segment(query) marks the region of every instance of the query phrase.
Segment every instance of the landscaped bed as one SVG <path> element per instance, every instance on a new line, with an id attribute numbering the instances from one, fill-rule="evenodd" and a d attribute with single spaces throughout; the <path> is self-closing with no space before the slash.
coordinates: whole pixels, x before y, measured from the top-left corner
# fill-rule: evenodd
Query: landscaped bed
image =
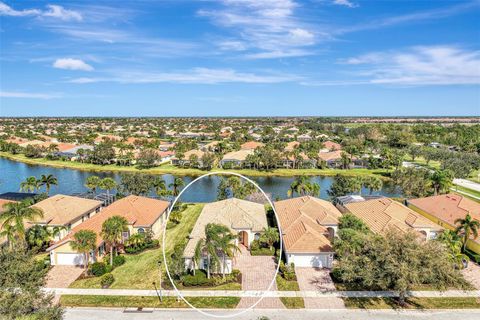
<path id="1" fill-rule="evenodd" d="M 480 308 L 480 299 L 476 298 L 450 298 L 410 298 L 406 299 L 406 305 L 402 307 L 405 309 L 457 309 Z M 361 309 L 400 309 L 400 306 L 395 298 L 343 298 L 346 307 L 354 309 L 360 308 Z"/>
<path id="2" fill-rule="evenodd" d="M 149 308 L 190 308 L 182 299 L 178 299 L 175 297 L 164 297 L 162 303 L 158 297 L 128 296 L 107 296 L 85 295 L 65 295 L 61 297 L 60 302 L 62 306 L 77 307 L 126 307 Z M 214 308 L 231 309 L 236 307 L 240 300 L 238 297 L 188 297 L 187 300 L 196 307 L 201 308 Z"/>
<path id="3" fill-rule="evenodd" d="M 284 279 L 281 275 L 277 275 L 276 278 L 277 289 L 280 291 L 300 291 L 299 286 L 297 280 L 288 280 Z M 280 297 L 281 302 L 284 304 L 286 308 L 291 309 L 296 309 L 305 308 L 304 299 L 300 297 Z"/>

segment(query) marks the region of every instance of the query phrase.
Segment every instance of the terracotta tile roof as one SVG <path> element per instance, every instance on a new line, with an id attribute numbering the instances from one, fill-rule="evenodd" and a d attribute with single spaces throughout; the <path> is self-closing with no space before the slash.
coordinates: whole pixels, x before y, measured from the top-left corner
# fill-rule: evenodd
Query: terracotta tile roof
<path id="1" fill-rule="evenodd" d="M 65 226 L 88 212 L 92 211 L 101 206 L 102 202 L 100 201 L 71 196 L 58 194 L 41 201 L 32 206 L 42 210 L 44 216 L 42 219 L 38 219 L 33 222 L 38 223 L 60 226 L 59 225 Z"/>
<path id="2" fill-rule="evenodd" d="M 265 145 L 264 144 L 260 142 L 252 141 L 248 141 L 250 142 L 246 142 L 241 145 L 241 150 L 253 150 L 257 148 L 257 147 L 261 147 Z"/>
<path id="3" fill-rule="evenodd" d="M 169 202 L 145 197 L 131 195 L 116 201 L 88 220 L 73 228 L 66 238 L 58 242 L 48 249 L 51 250 L 60 245 L 71 240 L 76 232 L 83 230 L 89 230 L 94 231 L 97 235 L 97 246 L 101 245 L 103 240 L 100 234 L 101 232 L 103 222 L 113 216 L 122 216 L 128 221 L 129 225 L 132 225 L 136 227 L 150 227 L 161 215 L 165 213 L 169 205 Z"/>
<path id="4" fill-rule="evenodd" d="M 307 253 L 332 252 L 332 248 L 329 239 L 324 235 L 328 234 L 327 225 L 337 225 L 341 214 L 333 204 L 324 200 L 309 196 L 304 196 L 275 202 L 275 208 L 279 218 L 283 236 L 285 250 L 288 252 Z"/>
<path id="5" fill-rule="evenodd" d="M 325 141 L 324 143 L 323 141 L 324 148 L 330 150 L 342 150 L 342 146 L 339 144 L 332 141 Z"/>
<path id="6" fill-rule="evenodd" d="M 263 228 L 268 226 L 265 209 L 264 205 L 244 200 L 233 198 L 211 203 L 205 205 L 190 235 L 190 239 L 184 251 L 184 256 L 189 257 L 193 256 L 197 242 L 205 236 L 205 226 L 209 223 L 215 223 L 225 225 L 233 232 L 239 229 L 250 229 L 254 232 L 261 232 Z"/>
<path id="7" fill-rule="evenodd" d="M 3 199 L 0 199 L 0 212 L 4 211 L 3 206 L 8 203 L 15 202 L 15 201 Z"/>
<path id="8" fill-rule="evenodd" d="M 194 149 L 189 151 L 188 151 L 184 153 L 184 155 L 183 159 L 188 160 L 189 160 L 192 155 L 196 155 L 198 157 L 199 161 L 205 153 L 205 152 L 201 150 Z"/>
<path id="9" fill-rule="evenodd" d="M 381 198 L 358 202 L 350 203 L 345 205 L 348 211 L 364 221 L 371 230 L 376 233 L 384 233 L 387 229 L 392 228 L 404 232 L 410 230 L 429 229 L 438 231 L 443 229 L 442 228 L 411 209 L 398 202 L 388 198 Z"/>
<path id="10" fill-rule="evenodd" d="M 286 147 L 283 149 L 286 151 L 291 151 L 296 147 L 300 145 L 300 142 L 296 141 L 292 141 L 292 142 L 287 143 Z"/>
<path id="11" fill-rule="evenodd" d="M 458 194 L 450 193 L 451 194 L 440 195 L 428 197 L 409 200 L 409 202 L 419 209 L 428 213 L 453 226 L 455 225 L 455 220 L 465 218 L 468 212 L 476 220 L 480 221 L 480 204 L 463 196 Z"/>

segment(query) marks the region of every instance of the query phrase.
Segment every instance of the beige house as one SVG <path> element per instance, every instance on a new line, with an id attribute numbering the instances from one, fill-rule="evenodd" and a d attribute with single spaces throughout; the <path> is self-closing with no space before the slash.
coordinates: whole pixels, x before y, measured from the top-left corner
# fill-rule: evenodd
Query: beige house
<path id="1" fill-rule="evenodd" d="M 331 268 L 333 260 L 334 253 L 331 242 L 336 235 L 338 228 L 338 222 L 341 214 L 335 206 L 329 202 L 324 200 L 309 196 L 306 196 L 274 202 L 275 209 L 279 219 L 282 233 L 283 247 L 287 264 L 293 263 L 299 267 Z"/>
<path id="2" fill-rule="evenodd" d="M 255 151 L 252 149 L 245 149 L 247 150 L 242 150 L 230 152 L 225 154 L 219 164 L 223 167 L 227 166 L 236 167 L 242 167 L 248 155 L 252 155 Z"/>
<path id="3" fill-rule="evenodd" d="M 166 219 L 166 212 L 170 204 L 170 202 L 138 196 L 131 195 L 116 201 L 104 209 L 98 214 L 73 228 L 66 237 L 46 250 L 50 253 L 50 260 L 52 265 L 80 265 L 84 264 L 84 258 L 82 254 L 77 252 L 71 248 L 70 244 L 74 239 L 74 234 L 81 230 L 91 230 L 97 234 L 97 248 L 90 253 L 89 260 L 94 261 L 100 260 L 106 252 L 107 253 L 108 248 L 101 235 L 102 225 L 104 221 L 113 216 L 120 216 L 125 218 L 128 222 L 128 231 L 124 232 L 123 236 L 123 240 L 127 240 L 132 234 L 139 233 L 144 233 L 151 230 L 156 238 L 161 234 L 163 224 Z"/>
<path id="4" fill-rule="evenodd" d="M 205 228 L 207 224 L 212 223 L 224 225 L 229 228 L 231 232 L 238 235 L 238 239 L 235 241 L 236 245 L 242 245 L 248 248 L 253 240 L 259 239 L 264 228 L 268 227 L 267 219 L 264 205 L 244 200 L 233 198 L 228 199 L 207 204 L 203 208 L 190 235 L 189 240 L 184 251 L 185 268 L 190 270 L 195 267 L 193 261 L 196 246 L 200 239 L 205 238 Z M 229 274 L 232 270 L 232 260 L 228 257 L 225 272 Z M 202 257 L 200 262 L 198 268 L 205 269 L 206 258 Z M 222 272 L 224 266 L 219 266 L 218 272 Z"/>
<path id="5" fill-rule="evenodd" d="M 33 207 L 43 210 L 43 217 L 27 223 L 31 226 L 34 225 L 42 225 L 50 228 L 57 227 L 61 227 L 59 234 L 53 239 L 56 241 L 63 239 L 72 229 L 99 213 L 102 207 L 102 201 L 95 200 L 65 195 L 58 194 L 34 204 Z"/>
<path id="6" fill-rule="evenodd" d="M 391 229 L 401 232 L 405 232 L 412 230 L 418 233 L 426 240 L 435 239 L 444 228 L 427 219 L 418 213 L 398 202 L 388 198 L 380 198 L 365 201 L 346 204 L 345 206 L 347 210 L 365 222 L 372 232 L 381 234 Z"/>

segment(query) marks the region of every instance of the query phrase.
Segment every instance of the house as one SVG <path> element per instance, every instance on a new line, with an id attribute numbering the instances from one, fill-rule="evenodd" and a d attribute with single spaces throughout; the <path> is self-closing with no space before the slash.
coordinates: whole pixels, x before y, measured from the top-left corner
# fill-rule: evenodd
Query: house
<path id="1" fill-rule="evenodd" d="M 451 194 L 446 194 L 422 198 L 407 200 L 407 205 L 414 210 L 435 223 L 445 228 L 452 230 L 456 228 L 456 220 L 465 218 L 467 214 L 471 215 L 473 219 L 480 221 L 480 204 L 462 195 L 450 193 Z M 480 254 L 480 238 L 467 240 L 467 248 L 479 254 Z"/>
<path id="2" fill-rule="evenodd" d="M 283 248 L 287 264 L 293 263 L 298 267 L 332 268 L 334 252 L 332 246 L 332 241 L 338 230 L 338 222 L 341 214 L 333 204 L 324 200 L 309 196 L 305 196 L 274 202 L 275 210 L 278 216 L 282 232 Z"/>
<path id="3" fill-rule="evenodd" d="M 62 151 L 63 150 L 58 150 L 60 151 L 55 154 L 61 157 L 66 157 L 72 159 L 70 160 L 75 160 L 79 158 L 82 155 L 79 155 L 78 151 L 81 150 L 88 150 L 92 151 L 94 149 L 93 146 L 87 145 L 82 145 L 78 146 L 75 146 Z"/>
<path id="4" fill-rule="evenodd" d="M 217 150 L 217 146 L 219 143 L 219 141 L 213 141 L 209 143 L 202 146 L 201 149 L 202 151 L 207 152 L 215 152 Z"/>
<path id="5" fill-rule="evenodd" d="M 220 160 L 220 165 L 223 167 L 229 166 L 234 167 L 242 167 L 248 155 L 252 155 L 254 152 L 254 150 L 250 149 L 246 150 L 242 150 L 230 152 L 224 155 L 221 161 Z"/>
<path id="6" fill-rule="evenodd" d="M 159 150 L 162 151 L 168 151 L 173 149 L 174 148 L 176 144 L 174 143 L 162 143 L 161 145 L 160 143 Z"/>
<path id="7" fill-rule="evenodd" d="M 198 163 L 195 165 L 201 167 L 203 166 L 202 160 L 201 160 L 205 152 L 201 150 L 194 149 L 189 151 L 185 152 L 182 159 L 175 157 L 172 158 L 172 164 L 176 165 L 180 165 L 184 166 L 191 165 L 191 160 L 196 156 Z"/>
<path id="8" fill-rule="evenodd" d="M 59 194 L 58 194 L 37 203 L 31 206 L 42 210 L 43 214 L 43 218 L 38 218 L 33 221 L 29 221 L 29 225 L 42 225 L 50 228 L 57 227 L 63 228 L 54 240 L 57 241 L 65 237 L 70 231 L 73 228 L 97 214 L 101 209 L 103 202 L 95 200 Z"/>
<path id="9" fill-rule="evenodd" d="M 337 151 L 321 152 L 318 153 L 318 158 L 326 162 L 326 165 L 331 168 L 336 168 L 341 166 L 342 160 L 342 151 L 338 150 Z"/>
<path id="10" fill-rule="evenodd" d="M 333 201 L 334 205 L 341 211 L 339 212 L 345 213 L 348 211 L 346 207 L 347 204 L 352 203 L 361 202 L 373 199 L 383 198 L 385 196 L 379 195 L 344 195 L 346 196 L 342 196 L 336 197 Z"/>
<path id="11" fill-rule="evenodd" d="M 264 205 L 248 201 L 235 198 L 228 199 L 206 204 L 202 210 L 189 237 L 189 240 L 184 251 L 185 267 L 188 271 L 195 268 L 193 260 L 196 247 L 199 240 L 205 237 L 205 228 L 207 224 L 212 223 L 224 225 L 234 234 L 238 234 L 238 239 L 234 241 L 236 245 L 242 245 L 249 248 L 253 240 L 259 239 L 264 228 L 268 227 L 267 219 Z M 230 273 L 232 270 L 232 259 L 227 258 L 225 273 Z M 198 268 L 205 269 L 206 258 L 201 257 Z M 219 266 L 218 272 L 223 272 L 223 266 Z"/>
<path id="12" fill-rule="evenodd" d="M 300 146 L 300 142 L 296 141 L 291 141 L 293 142 L 288 142 L 284 149 L 285 152 L 290 152 L 294 150 L 294 149 L 299 147 Z"/>
<path id="13" fill-rule="evenodd" d="M 312 137 L 308 134 L 304 134 L 297 136 L 297 140 L 301 142 L 304 142 L 312 140 Z"/>
<path id="14" fill-rule="evenodd" d="M 71 229 L 67 236 L 47 249 L 50 254 L 50 260 L 52 265 L 84 265 L 84 258 L 82 254 L 73 250 L 70 244 L 74 239 L 74 234 L 81 230 L 91 230 L 97 234 L 97 238 L 96 249 L 90 253 L 89 260 L 94 261 L 101 260 L 103 256 L 110 250 L 101 235 L 102 225 L 104 221 L 113 216 L 120 216 L 125 218 L 128 222 L 128 231 L 124 232 L 123 237 L 124 242 L 133 234 L 151 231 L 156 238 L 161 234 L 163 224 L 166 219 L 166 212 L 170 204 L 170 202 L 138 196 L 131 195 L 116 201 L 91 218 Z"/>
<path id="15" fill-rule="evenodd" d="M 392 229 L 396 231 L 405 232 L 412 230 L 416 232 L 427 240 L 435 238 L 444 229 L 401 203 L 385 197 L 371 200 L 349 203 L 345 205 L 346 209 L 351 213 L 364 221 L 371 231 L 381 234 L 386 232 L 387 230 Z"/>
<path id="16" fill-rule="evenodd" d="M 254 141 L 251 141 L 243 143 L 240 147 L 241 150 L 254 150 L 259 147 L 263 147 L 264 145 L 263 143 Z"/>

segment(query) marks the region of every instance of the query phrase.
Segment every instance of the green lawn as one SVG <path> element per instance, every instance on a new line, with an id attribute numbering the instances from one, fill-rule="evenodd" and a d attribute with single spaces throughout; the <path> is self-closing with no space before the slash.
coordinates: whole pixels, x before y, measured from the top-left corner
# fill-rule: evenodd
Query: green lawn
<path id="1" fill-rule="evenodd" d="M 285 280 L 282 276 L 278 275 L 277 274 L 276 279 L 277 287 L 279 291 L 300 291 L 297 281 L 289 281 Z M 305 308 L 304 302 L 304 298 L 294 297 L 295 298 L 287 297 L 280 297 L 281 302 L 283 303 L 286 308 L 291 309 L 300 309 Z"/>
<path id="2" fill-rule="evenodd" d="M 77 307 L 132 307 L 155 308 L 190 308 L 182 299 L 178 300 L 174 297 L 164 297 L 161 303 L 158 297 L 119 296 L 71 295 L 65 295 L 61 297 L 60 302 L 62 306 Z M 220 308 L 231 309 L 236 307 L 240 300 L 238 297 L 187 297 L 188 301 L 197 308 Z"/>
<path id="3" fill-rule="evenodd" d="M 480 299 L 472 298 L 407 298 L 407 305 L 403 308 L 410 309 L 455 309 L 476 308 L 480 308 Z M 346 307 L 353 309 L 399 309 L 400 307 L 394 298 L 343 298 Z"/>
<path id="4" fill-rule="evenodd" d="M 456 190 L 464 192 L 469 194 L 480 198 L 480 192 L 472 189 L 466 188 L 461 186 L 453 185 L 452 187 L 456 192 Z M 464 195 L 465 194 L 458 192 L 462 195 Z M 477 199 L 476 199 L 477 201 L 479 200 Z M 475 200 L 474 197 L 473 199 Z"/>
<path id="5" fill-rule="evenodd" d="M 100 165 L 71 161 L 49 160 L 42 158 L 34 159 L 26 157 L 22 154 L 13 155 L 6 152 L 0 152 L 0 157 L 29 164 L 51 166 L 61 168 L 68 168 L 87 171 L 95 171 L 102 172 L 106 171 L 123 172 L 137 172 L 152 174 L 171 174 L 180 176 L 193 175 L 201 175 L 210 171 L 188 168 L 179 168 L 170 164 L 166 164 L 156 167 L 148 169 L 139 169 L 134 166 Z M 248 169 L 237 170 L 233 169 L 226 170 L 215 168 L 209 172 L 220 172 L 230 171 L 239 173 L 248 176 L 296 176 L 300 175 L 317 176 L 332 176 L 339 174 L 350 176 L 379 175 L 381 178 L 386 179 L 391 170 L 383 169 L 351 169 L 347 170 L 335 169 L 278 169 L 267 171 Z"/>
<path id="6" fill-rule="evenodd" d="M 112 271 L 115 281 L 110 288 L 153 289 L 153 281 L 158 283 L 159 277 L 159 270 L 157 264 L 162 255 L 162 249 L 158 248 L 140 253 L 135 255 L 125 255 L 126 259 L 126 263 Z M 167 254 L 172 251 L 177 240 L 186 238 L 190 233 L 203 207 L 203 204 L 190 204 L 183 213 L 181 222 L 173 228 L 167 230 L 166 239 L 166 246 Z M 70 288 L 101 288 L 99 276 L 90 278 L 78 280 L 71 284 Z M 168 279 L 165 275 L 164 269 L 164 279 Z"/>
<path id="7" fill-rule="evenodd" d="M 439 169 L 441 164 L 440 162 L 435 160 L 431 160 L 427 166 L 426 160 L 422 157 L 417 157 L 416 156 L 415 161 L 412 161 L 410 157 L 408 157 L 404 160 L 407 161 L 408 161 L 418 165 L 426 167 L 430 169 Z"/>

